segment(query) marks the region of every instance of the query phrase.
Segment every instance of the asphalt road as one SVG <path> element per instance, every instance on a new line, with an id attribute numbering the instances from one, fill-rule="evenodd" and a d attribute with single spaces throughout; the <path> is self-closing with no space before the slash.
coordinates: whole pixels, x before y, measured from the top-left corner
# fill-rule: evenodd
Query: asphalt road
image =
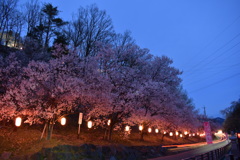
<path id="1" fill-rule="evenodd" d="M 198 145 L 201 147 L 188 151 L 173 155 L 169 156 L 165 156 L 151 159 L 148 160 L 179 160 L 187 158 L 201 154 L 217 149 L 222 147 L 228 144 L 228 141 L 227 140 L 217 143 L 202 145 Z"/>

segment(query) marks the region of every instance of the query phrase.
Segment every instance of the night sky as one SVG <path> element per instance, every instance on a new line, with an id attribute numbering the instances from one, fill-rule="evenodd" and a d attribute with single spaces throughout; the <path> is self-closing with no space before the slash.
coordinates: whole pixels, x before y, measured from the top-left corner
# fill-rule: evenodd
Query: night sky
<path id="1" fill-rule="evenodd" d="M 208 116 L 213 117 L 222 116 L 219 111 L 230 106 L 230 103 L 240 98 L 240 0 L 203 0 L 199 1 L 195 0 L 106 0 L 38 0 L 41 2 L 48 2 L 58 7 L 61 12 L 60 17 L 67 21 L 71 19 L 73 13 L 77 11 L 80 6 L 84 7 L 95 3 L 102 10 L 106 10 L 107 14 L 112 18 L 114 27 L 117 33 L 122 33 L 127 30 L 132 31 L 132 36 L 140 47 L 150 49 L 151 54 L 159 56 L 164 55 L 168 56 L 174 61 L 173 66 L 183 71 L 182 79 L 183 79 L 182 85 L 192 99 L 196 107 L 202 114 L 204 105 Z M 21 5 L 28 0 L 20 0 Z"/>

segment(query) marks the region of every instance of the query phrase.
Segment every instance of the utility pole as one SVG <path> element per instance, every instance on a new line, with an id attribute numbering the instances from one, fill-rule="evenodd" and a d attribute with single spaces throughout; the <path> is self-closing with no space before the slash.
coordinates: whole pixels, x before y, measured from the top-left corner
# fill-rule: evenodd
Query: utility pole
<path id="1" fill-rule="evenodd" d="M 205 119 L 207 117 L 206 112 L 206 107 L 204 105 L 203 109 L 204 107 L 204 113 Z"/>
<path id="2" fill-rule="evenodd" d="M 204 105 L 203 110 L 204 108 L 203 119 L 204 121 L 208 121 L 207 120 L 206 107 Z"/>

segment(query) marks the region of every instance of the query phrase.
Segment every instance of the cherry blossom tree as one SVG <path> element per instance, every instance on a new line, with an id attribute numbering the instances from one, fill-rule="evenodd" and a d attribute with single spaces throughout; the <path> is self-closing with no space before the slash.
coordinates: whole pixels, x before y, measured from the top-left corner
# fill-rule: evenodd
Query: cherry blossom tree
<path id="1" fill-rule="evenodd" d="M 83 71 L 81 60 L 77 54 L 72 53 L 64 54 L 65 49 L 54 47 L 57 49 L 51 54 L 55 57 L 48 62 L 38 61 L 31 61 L 27 66 L 23 68 L 22 78 L 19 82 L 19 86 L 9 87 L 4 97 L 5 104 L 16 110 L 10 109 L 18 112 L 15 114 L 26 116 L 26 120 L 25 123 L 45 123 L 45 128 L 48 130 L 47 139 L 51 138 L 54 123 L 64 114 L 66 114 L 76 110 L 79 105 L 88 107 L 93 105 L 97 106 L 101 106 L 104 91 L 103 86 L 103 80 L 94 75 L 90 77 L 90 73 L 95 74 L 89 70 L 88 75 L 82 73 Z M 2 108 L 6 110 L 6 107 Z"/>
<path id="2" fill-rule="evenodd" d="M 0 97 L 1 97 L 0 106 L 0 120 L 8 120 L 15 117 L 18 109 L 19 105 L 17 102 L 16 95 L 17 94 L 11 91 L 15 88 L 19 88 L 22 77 L 22 67 L 23 65 L 21 61 L 17 56 L 17 53 L 10 53 L 10 55 L 5 58 L 1 57 L 0 72 L 0 88 L 1 92 Z"/>
<path id="3" fill-rule="evenodd" d="M 12 118 L 17 115 L 25 116 L 25 123 L 45 123 L 45 128 L 47 128 L 47 139 L 51 138 L 54 123 L 62 116 L 74 112 L 84 112 L 87 119 L 94 120 L 96 125 L 108 127 L 107 139 L 111 140 L 113 129 L 119 129 L 124 125 L 137 126 L 135 125 L 143 124 L 145 128 L 152 127 L 170 131 L 183 129 L 194 130 L 197 126 L 196 119 L 198 113 L 194 109 L 187 96 L 179 89 L 181 80 L 179 76 L 182 72 L 171 66 L 172 61 L 165 56 L 157 57 L 152 56 L 147 49 L 142 49 L 133 43 L 120 46 L 121 47 L 107 45 L 99 43 L 99 52 L 94 56 L 90 56 L 82 58 L 74 52 L 59 45 L 55 46 L 52 56 L 49 60 L 42 61 L 37 59 L 29 61 L 25 60 L 28 64 L 24 66 L 23 60 L 21 63 L 15 54 L 11 55 L 7 58 L 5 63 L 0 64 L 1 87 L 3 91 L 1 95 L 2 99 L 0 103 L 1 111 L 1 119 L 6 118 Z M 111 122 L 107 125 L 108 119 Z"/>
<path id="4" fill-rule="evenodd" d="M 103 46 L 98 54 L 98 58 L 99 70 L 103 76 L 107 77 L 111 85 L 110 98 L 111 96 L 110 105 L 105 107 L 104 111 L 104 118 L 98 119 L 100 121 L 98 123 L 106 126 L 108 119 L 111 121 L 108 128 L 108 140 L 111 140 L 112 133 L 113 129 L 120 129 L 121 126 L 131 115 L 137 102 L 135 96 L 137 93 L 138 82 L 137 77 L 139 77 L 139 69 L 143 65 L 145 65 L 145 61 L 148 57 L 148 50 L 142 49 L 135 45 L 130 46 L 126 46 L 126 49 L 121 52 L 118 50 L 109 46 Z M 91 114 L 92 117 L 97 117 L 100 115 L 103 117 L 102 114 L 95 114 Z"/>

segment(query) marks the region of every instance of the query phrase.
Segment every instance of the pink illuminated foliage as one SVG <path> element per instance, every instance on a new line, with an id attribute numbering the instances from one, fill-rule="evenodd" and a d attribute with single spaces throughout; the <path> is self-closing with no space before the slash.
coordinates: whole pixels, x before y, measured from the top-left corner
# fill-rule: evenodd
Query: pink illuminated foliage
<path id="1" fill-rule="evenodd" d="M 0 65 L 1 88 L 0 115 L 0 119 L 10 119 L 19 116 L 24 116 L 24 123 L 45 123 L 48 133 L 48 138 L 50 140 L 54 123 L 63 115 L 73 113 L 83 112 L 87 120 L 94 120 L 95 126 L 108 127 L 108 135 L 106 139 L 111 139 L 113 130 L 120 130 L 124 125 L 135 126 L 143 123 L 145 129 L 151 127 L 169 131 L 174 130 L 193 129 L 197 128 L 199 123 L 192 123 L 197 121 L 197 113 L 184 92 L 180 88 L 181 80 L 178 76 L 182 73 L 172 66 L 172 60 L 165 56 L 157 57 L 151 55 L 147 49 L 142 49 L 133 43 L 118 46 L 104 45 L 99 42 L 97 44 L 99 49 L 95 56 L 90 56 L 82 58 L 75 52 L 62 45 L 55 45 L 50 59 L 42 60 L 29 60 L 26 64 L 14 54 L 10 54 Z M 112 122 L 107 126 L 108 119 Z"/>

